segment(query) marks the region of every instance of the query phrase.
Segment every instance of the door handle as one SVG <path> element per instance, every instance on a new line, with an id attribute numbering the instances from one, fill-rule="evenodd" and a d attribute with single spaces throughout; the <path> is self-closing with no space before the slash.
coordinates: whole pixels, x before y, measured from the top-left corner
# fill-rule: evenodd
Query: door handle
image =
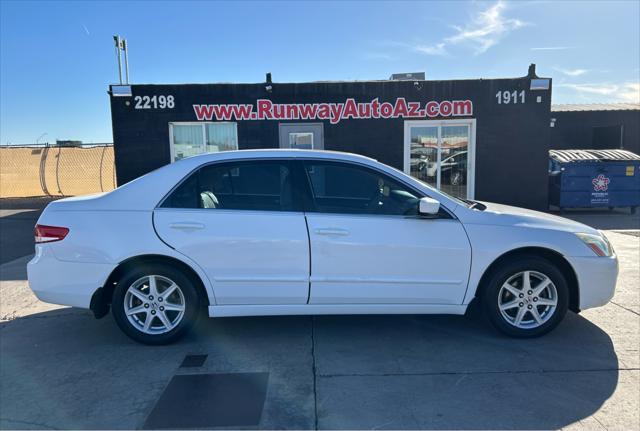
<path id="1" fill-rule="evenodd" d="M 193 222 L 177 222 L 173 223 L 170 223 L 169 226 L 170 228 L 184 231 L 200 230 L 205 228 L 205 225 L 201 223 Z"/>
<path id="2" fill-rule="evenodd" d="M 345 236 L 349 235 L 349 231 L 345 229 L 337 228 L 319 228 L 314 230 L 317 235 L 336 236 Z"/>

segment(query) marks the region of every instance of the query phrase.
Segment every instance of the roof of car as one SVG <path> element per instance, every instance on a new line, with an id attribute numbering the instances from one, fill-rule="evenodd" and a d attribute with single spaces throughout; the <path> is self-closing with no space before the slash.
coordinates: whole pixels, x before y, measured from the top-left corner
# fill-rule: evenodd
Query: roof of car
<path id="1" fill-rule="evenodd" d="M 228 151 L 204 154 L 189 157 L 181 160 L 191 160 L 200 162 L 223 160 L 237 160 L 263 158 L 317 158 L 347 160 L 376 161 L 374 159 L 357 154 L 345 152 L 324 150 L 281 149 L 273 148 L 275 149 L 252 149 Z"/>

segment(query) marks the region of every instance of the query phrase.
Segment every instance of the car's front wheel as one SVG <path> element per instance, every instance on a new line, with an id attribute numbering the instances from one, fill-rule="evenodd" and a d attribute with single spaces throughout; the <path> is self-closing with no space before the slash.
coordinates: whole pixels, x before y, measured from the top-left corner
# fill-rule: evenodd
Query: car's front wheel
<path id="1" fill-rule="evenodd" d="M 551 261 L 538 257 L 532 256 L 512 259 L 501 266 L 490 275 L 482 296 L 482 302 L 484 310 L 492 324 L 502 332 L 508 335 L 518 337 L 534 337 L 542 335 L 554 329 L 560 322 L 566 313 L 568 305 L 568 288 L 566 279 L 562 272 Z"/>
<path id="2" fill-rule="evenodd" d="M 179 270 L 161 265 L 148 264 L 130 269 L 117 283 L 112 302 L 112 311 L 117 324 L 128 336 L 137 341 L 147 344 L 167 344 L 175 341 L 183 335 L 196 321 L 199 313 L 200 303 L 198 293 L 192 281 Z"/>

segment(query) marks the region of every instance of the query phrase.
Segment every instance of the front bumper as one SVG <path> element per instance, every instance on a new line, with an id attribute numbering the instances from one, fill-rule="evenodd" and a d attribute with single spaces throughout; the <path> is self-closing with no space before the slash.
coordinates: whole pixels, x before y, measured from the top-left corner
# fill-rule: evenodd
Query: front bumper
<path id="1" fill-rule="evenodd" d="M 36 245 L 36 255 L 27 265 L 27 270 L 29 286 L 36 296 L 42 301 L 55 304 L 64 305 L 88 309 L 90 305 L 92 296 L 97 289 L 102 286 L 116 265 L 79 262 L 71 262 L 58 260 L 54 255 L 47 244 Z"/>
<path id="2" fill-rule="evenodd" d="M 578 281 L 580 299 L 579 304 L 580 310 L 602 306 L 608 303 L 614 295 L 618 272 L 618 261 L 615 255 L 608 257 L 573 257 L 567 258 L 575 271 Z"/>

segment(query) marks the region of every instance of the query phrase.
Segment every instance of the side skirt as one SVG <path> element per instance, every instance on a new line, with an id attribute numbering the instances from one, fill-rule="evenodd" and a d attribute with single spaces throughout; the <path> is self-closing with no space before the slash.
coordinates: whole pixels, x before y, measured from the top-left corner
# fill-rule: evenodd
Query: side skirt
<path id="1" fill-rule="evenodd" d="M 466 313 L 467 305 L 410 304 L 324 304 L 320 305 L 308 304 L 295 304 L 291 305 L 217 305 L 208 307 L 209 317 L 263 316 L 290 315 L 325 315 L 358 314 L 447 314 L 462 315 Z"/>

